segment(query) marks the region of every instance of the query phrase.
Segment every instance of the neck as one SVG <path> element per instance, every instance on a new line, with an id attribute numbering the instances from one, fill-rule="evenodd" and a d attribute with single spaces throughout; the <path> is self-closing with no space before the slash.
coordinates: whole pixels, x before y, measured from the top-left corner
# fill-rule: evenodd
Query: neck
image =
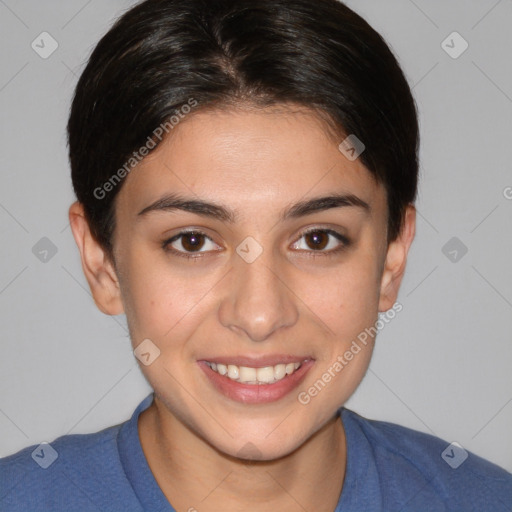
<path id="1" fill-rule="evenodd" d="M 139 438 L 149 466 L 161 490 L 176 510 L 210 512 L 221 510 L 226 512 L 246 510 L 249 503 L 251 511 L 281 510 L 286 512 L 312 510 L 319 512 L 332 512 L 336 507 L 340 496 L 346 468 L 346 446 L 344 429 L 339 415 L 333 418 L 296 450 L 284 457 L 270 461 L 248 461 L 235 458 L 218 451 L 172 415 L 163 410 L 165 406 L 157 401 L 155 396 L 155 402 L 139 416 Z"/>

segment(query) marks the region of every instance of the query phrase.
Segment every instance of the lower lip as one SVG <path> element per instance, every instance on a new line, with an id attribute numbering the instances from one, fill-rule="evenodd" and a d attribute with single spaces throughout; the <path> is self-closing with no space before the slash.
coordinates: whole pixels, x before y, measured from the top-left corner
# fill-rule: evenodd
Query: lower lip
<path id="1" fill-rule="evenodd" d="M 251 404 L 267 403 L 276 401 L 286 396 L 297 387 L 304 379 L 307 373 L 314 363 L 314 360 L 306 360 L 295 372 L 272 384 L 245 384 L 235 381 L 212 370 L 205 361 L 198 361 L 199 365 L 215 388 L 228 398 L 242 403 Z"/>

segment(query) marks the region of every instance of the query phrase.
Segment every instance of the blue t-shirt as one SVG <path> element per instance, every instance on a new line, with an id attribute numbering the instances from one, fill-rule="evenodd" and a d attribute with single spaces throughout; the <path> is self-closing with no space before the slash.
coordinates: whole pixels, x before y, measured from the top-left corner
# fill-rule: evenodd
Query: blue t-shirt
<path id="1" fill-rule="evenodd" d="M 450 444 L 436 437 L 390 423 L 366 419 L 345 408 L 339 408 L 347 438 L 347 462 L 345 480 L 339 502 L 334 512 L 413 511 L 447 511 L 510 512 L 512 508 L 512 474 L 454 444 Z M 62 436 L 49 444 L 34 445 L 0 460 L 0 508 L 1 512 L 22 511 L 130 511 L 175 512 L 152 475 L 139 441 L 137 423 L 139 414 L 151 404 L 153 397 L 151 393 L 138 406 L 129 421 L 92 434 L 79 434 Z"/>

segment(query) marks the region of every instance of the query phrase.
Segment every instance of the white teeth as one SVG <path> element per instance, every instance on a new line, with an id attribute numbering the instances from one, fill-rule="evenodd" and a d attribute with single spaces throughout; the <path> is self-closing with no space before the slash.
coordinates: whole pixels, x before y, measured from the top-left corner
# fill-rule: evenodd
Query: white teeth
<path id="1" fill-rule="evenodd" d="M 234 365 L 228 365 L 227 370 L 228 368 L 228 374 L 227 372 L 228 377 L 234 380 L 240 379 L 239 378 L 240 374 L 239 367 Z"/>
<path id="2" fill-rule="evenodd" d="M 286 374 L 286 365 L 284 364 L 279 364 L 274 367 L 274 375 L 277 381 L 283 378 Z"/>
<path id="3" fill-rule="evenodd" d="M 209 367 L 214 371 L 233 380 L 246 384 L 272 384 L 295 372 L 302 364 L 298 362 L 285 364 L 283 363 L 272 366 L 257 368 L 232 365 L 226 365 L 219 363 L 212 363 L 208 362 Z"/>
<path id="4" fill-rule="evenodd" d="M 274 374 L 274 367 L 271 366 L 269 367 L 258 368 L 256 373 L 257 375 L 257 379 L 259 382 L 266 383 L 271 383 L 275 381 Z"/>
<path id="5" fill-rule="evenodd" d="M 239 370 L 240 381 L 245 382 L 252 382 L 257 380 L 256 376 L 257 372 L 255 368 L 244 367 L 240 367 Z"/>

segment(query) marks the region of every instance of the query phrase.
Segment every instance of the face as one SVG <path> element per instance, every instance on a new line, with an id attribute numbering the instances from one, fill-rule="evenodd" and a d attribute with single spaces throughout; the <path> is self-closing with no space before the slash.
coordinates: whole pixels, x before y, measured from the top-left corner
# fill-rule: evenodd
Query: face
<path id="1" fill-rule="evenodd" d="M 193 113 L 173 129 L 172 135 L 130 173 L 117 198 L 114 249 L 116 273 L 108 269 L 91 285 L 98 305 L 109 314 L 125 311 L 134 349 L 144 340 L 149 365 L 140 365 L 165 413 L 222 452 L 236 457 L 251 442 L 263 458 L 272 459 L 291 453 L 327 423 L 354 391 L 366 372 L 374 345 L 371 336 L 352 350 L 354 340 L 377 320 L 377 313 L 393 306 L 412 234 L 386 246 L 387 207 L 385 191 L 358 160 L 349 161 L 312 111 L 237 110 Z"/>

